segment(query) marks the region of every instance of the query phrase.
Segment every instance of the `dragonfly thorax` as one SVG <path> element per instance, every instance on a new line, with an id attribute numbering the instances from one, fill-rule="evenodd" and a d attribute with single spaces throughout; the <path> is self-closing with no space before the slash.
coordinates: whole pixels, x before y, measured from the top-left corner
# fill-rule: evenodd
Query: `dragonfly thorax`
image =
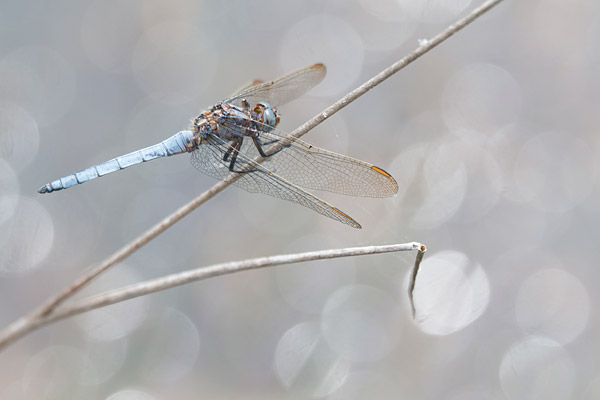
<path id="1" fill-rule="evenodd" d="M 258 102 L 252 109 L 248 103 L 244 101 L 242 107 L 224 102 L 215 105 L 198 116 L 193 123 L 192 129 L 198 136 L 198 140 L 206 139 L 211 136 L 215 136 L 225 141 L 236 140 L 242 137 L 258 137 L 260 133 L 272 131 L 278 124 L 280 119 L 276 109 L 266 102 Z"/>

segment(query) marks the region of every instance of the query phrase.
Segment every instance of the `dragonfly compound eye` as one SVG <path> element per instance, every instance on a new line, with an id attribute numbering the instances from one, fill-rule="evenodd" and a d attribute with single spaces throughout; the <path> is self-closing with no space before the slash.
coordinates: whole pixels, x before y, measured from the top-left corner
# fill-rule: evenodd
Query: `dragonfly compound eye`
<path id="1" fill-rule="evenodd" d="M 264 102 L 258 102 L 255 108 L 255 112 L 260 113 L 261 115 L 260 121 L 264 124 L 263 131 L 267 132 L 271 130 L 276 127 L 279 122 L 279 118 L 275 109 L 271 107 L 270 103 Z"/>

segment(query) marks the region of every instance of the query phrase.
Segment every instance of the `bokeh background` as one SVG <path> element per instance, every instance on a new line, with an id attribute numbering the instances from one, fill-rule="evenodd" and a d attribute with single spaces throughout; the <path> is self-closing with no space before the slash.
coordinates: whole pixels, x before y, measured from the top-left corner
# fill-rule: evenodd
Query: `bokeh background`
<path id="1" fill-rule="evenodd" d="M 402 253 L 299 264 L 226 276 L 180 287 L 71 318 L 30 334 L 0 353 L 0 399 L 78 399 L 145 400 L 171 398 L 340 399 L 600 399 L 598 260 L 600 256 L 599 115 L 600 3 L 593 1 L 534 0 L 504 3 L 307 134 L 305 141 L 382 166 L 396 178 L 401 189 L 394 199 L 366 199 L 314 192 L 354 217 L 364 228 L 357 231 L 293 204 L 229 188 L 89 286 L 82 296 L 178 271 L 259 256 L 350 246 L 420 241 L 429 247 L 416 288 L 417 319 L 411 319 L 407 296 L 407 276 L 415 254 Z M 41 196 L 35 189 L 49 181 L 159 141 L 184 128 L 201 111 L 254 78 L 270 79 L 318 61 L 329 67 L 325 81 L 307 95 L 281 108 L 283 129 L 290 131 L 481 3 L 467 0 L 244 1 L 72 0 L 4 1 L 0 5 L 0 326 L 4 326 L 71 282 L 80 274 L 216 182 L 193 169 L 186 155 L 153 161 L 62 192 Z"/>

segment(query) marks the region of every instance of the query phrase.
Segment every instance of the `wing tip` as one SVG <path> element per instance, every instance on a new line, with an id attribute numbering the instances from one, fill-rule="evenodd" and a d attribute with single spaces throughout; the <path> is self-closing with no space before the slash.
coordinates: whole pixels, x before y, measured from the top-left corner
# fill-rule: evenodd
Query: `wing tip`
<path id="1" fill-rule="evenodd" d="M 362 229 L 362 226 L 352 218 L 348 215 L 343 212 L 336 207 L 332 207 L 333 209 L 334 210 L 344 217 L 344 221 L 341 222 L 343 222 L 354 228 L 358 229 Z"/>
<path id="2" fill-rule="evenodd" d="M 390 174 L 386 171 L 381 168 L 378 167 L 373 165 L 371 168 L 372 169 L 381 174 L 389 178 L 392 178 L 391 174 Z"/>
<path id="3" fill-rule="evenodd" d="M 322 63 L 316 63 L 309 68 L 322 71 L 323 76 L 325 75 L 327 70 L 326 66 Z"/>
<path id="4" fill-rule="evenodd" d="M 381 168 L 373 165 L 371 168 L 373 170 L 384 176 L 392 186 L 392 191 L 391 189 L 390 194 L 391 196 L 395 196 L 398 192 L 398 185 L 396 180 L 388 172 Z"/>

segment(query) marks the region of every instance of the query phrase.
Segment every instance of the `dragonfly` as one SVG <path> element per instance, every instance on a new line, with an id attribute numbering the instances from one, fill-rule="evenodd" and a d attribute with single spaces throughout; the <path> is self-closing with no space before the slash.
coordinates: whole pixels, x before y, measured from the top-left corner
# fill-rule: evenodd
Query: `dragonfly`
<path id="1" fill-rule="evenodd" d="M 398 185 L 394 178 L 383 169 L 372 164 L 314 146 L 299 139 L 293 138 L 277 128 L 280 121 L 278 107 L 292 101 L 308 91 L 324 79 L 327 70 L 323 64 L 315 64 L 288 74 L 269 82 L 256 81 L 240 90 L 235 94 L 204 111 L 192 121 L 189 129 L 181 131 L 159 143 L 115 158 L 51 182 L 39 188 L 38 193 L 49 193 L 65 189 L 131 166 L 159 158 L 185 153 L 191 153 L 191 164 L 198 170 L 221 181 L 234 174 L 233 184 L 252 193 L 261 193 L 298 204 L 313 210 L 320 214 L 355 228 L 361 228 L 360 224 L 339 209 L 306 190 L 323 190 L 352 196 L 371 197 L 392 197 L 398 192 Z"/>

